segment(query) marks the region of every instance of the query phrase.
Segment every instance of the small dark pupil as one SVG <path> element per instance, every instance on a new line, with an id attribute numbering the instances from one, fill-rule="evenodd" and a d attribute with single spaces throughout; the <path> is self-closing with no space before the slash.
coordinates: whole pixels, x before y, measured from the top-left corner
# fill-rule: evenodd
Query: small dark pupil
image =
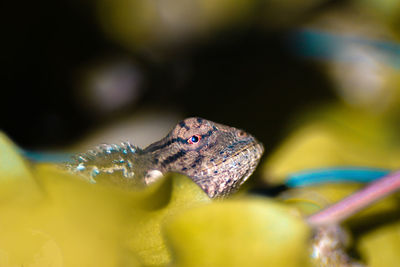
<path id="1" fill-rule="evenodd" d="M 197 136 L 192 136 L 191 138 L 191 142 L 196 143 L 200 140 L 199 139 Z"/>

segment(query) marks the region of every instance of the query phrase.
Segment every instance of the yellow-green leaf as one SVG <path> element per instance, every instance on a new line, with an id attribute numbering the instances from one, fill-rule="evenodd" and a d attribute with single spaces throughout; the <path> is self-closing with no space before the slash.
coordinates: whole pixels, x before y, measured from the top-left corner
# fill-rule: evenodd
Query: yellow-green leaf
<path id="1" fill-rule="evenodd" d="M 293 213 L 295 211 L 270 199 L 254 199 L 231 200 L 220 202 L 216 202 L 183 212 L 170 220 L 165 227 L 166 235 L 171 245 L 176 266 L 271 266 L 284 266 L 288 267 L 295 266 L 308 266 L 308 251 L 307 240 L 309 236 L 309 230 L 301 218 Z"/>

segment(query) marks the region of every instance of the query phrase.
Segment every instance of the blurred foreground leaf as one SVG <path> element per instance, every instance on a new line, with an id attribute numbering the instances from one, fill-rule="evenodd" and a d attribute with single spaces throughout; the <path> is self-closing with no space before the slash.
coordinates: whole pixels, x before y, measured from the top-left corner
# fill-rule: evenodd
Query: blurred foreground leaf
<path id="1" fill-rule="evenodd" d="M 294 210 L 270 200 L 262 199 L 221 200 L 212 202 L 204 192 L 190 179 L 182 175 L 174 174 L 168 175 L 159 182 L 143 189 L 134 189 L 103 182 L 92 184 L 78 176 L 66 172 L 57 166 L 50 164 L 33 164 L 26 161 L 17 153 L 18 149 L 4 136 L 0 136 L 0 224 L 0 267 L 39 266 L 43 267 L 50 266 L 165 266 L 173 262 L 180 266 L 243 266 L 247 263 L 256 266 L 268 264 L 272 266 L 303 266 L 308 262 L 308 245 L 309 230 L 300 217 L 293 215 Z M 166 235 L 170 243 L 165 242 L 164 227 L 167 231 Z"/>
<path id="2" fill-rule="evenodd" d="M 363 257 L 365 257 L 367 263 L 369 267 L 392 267 L 399 266 L 400 261 L 400 257 L 399 253 L 400 249 L 400 223 L 396 222 L 380 227 L 369 232 L 363 235 L 358 245 L 358 248 Z"/>
<path id="3" fill-rule="evenodd" d="M 400 146 L 398 130 L 398 116 L 395 112 L 389 113 L 370 113 L 340 105 L 336 105 L 321 108 L 300 118 L 301 123 L 269 158 L 264 165 L 263 172 L 265 181 L 269 183 L 283 183 L 288 174 L 309 169 L 319 169 L 329 167 L 358 166 L 391 169 L 398 169 L 400 158 Z M 379 267 L 388 266 L 398 266 L 400 261 L 398 252 L 400 247 L 399 226 L 400 201 L 397 193 L 378 202 L 348 219 L 344 224 L 354 235 L 354 247 L 359 253 L 361 260 L 369 266 Z M 298 208 L 302 213 L 309 215 L 348 196 L 364 185 L 355 183 L 345 183 L 339 184 L 327 183 L 319 185 L 292 189 L 285 192 L 281 197 L 287 203 Z"/>
<path id="4" fill-rule="evenodd" d="M 216 203 L 189 210 L 171 219 L 166 225 L 166 231 L 167 237 L 171 244 L 176 266 L 287 266 L 308 266 L 309 249 L 306 244 L 309 236 L 308 228 L 300 217 L 293 214 L 294 210 L 270 200 L 258 198 L 260 199 L 230 200 Z"/>
<path id="5" fill-rule="evenodd" d="M 163 265 L 169 262 L 169 254 L 160 230 L 163 220 L 174 213 L 197 204 L 211 201 L 205 193 L 187 177 L 180 175 L 170 175 L 161 182 L 140 191 L 103 184 L 91 184 L 76 176 L 72 175 L 53 165 L 47 164 L 35 165 L 27 163 L 17 152 L 17 148 L 2 134 L 0 143 L 0 266 L 140 266 L 142 262 L 147 265 Z"/>

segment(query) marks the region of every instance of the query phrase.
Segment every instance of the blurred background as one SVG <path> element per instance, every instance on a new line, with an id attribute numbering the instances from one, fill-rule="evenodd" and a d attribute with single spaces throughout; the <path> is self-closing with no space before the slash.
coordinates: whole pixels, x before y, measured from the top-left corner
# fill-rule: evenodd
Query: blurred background
<path id="1" fill-rule="evenodd" d="M 107 266 L 107 259 L 120 260 L 121 255 L 131 266 L 137 253 L 148 267 L 153 258 L 169 263 L 170 257 L 160 258 L 166 247 L 159 233 L 166 214 L 171 217 L 181 204 L 155 205 L 159 210 L 150 216 L 132 213 L 132 202 L 126 203 L 125 195 L 105 195 L 100 191 L 86 191 L 86 186 L 52 178 L 56 176 L 39 165 L 34 171 L 28 170 L 2 135 L 1 130 L 24 150 L 80 152 L 98 144 L 125 141 L 144 147 L 164 136 L 181 118 L 196 116 L 243 129 L 255 135 L 265 145 L 265 154 L 250 187 L 262 185 L 260 191 L 282 185 L 291 174 L 311 170 L 345 166 L 366 167 L 358 177 L 364 178 L 370 167 L 385 173 L 400 167 L 400 0 L 95 0 L 57 0 L 17 1 L 3 0 L 0 5 L 2 27 L 0 46 L 0 155 L 7 166 L 0 166 L 3 177 L 23 177 L 14 183 L 3 183 L 1 187 L 3 206 L 2 242 L 17 254 L 35 252 L 32 262 L 63 262 L 64 255 L 58 247 L 57 241 L 71 262 L 94 260 Z M 395 195 L 350 222 L 357 252 L 369 266 L 399 266 L 400 197 Z M 329 179 L 319 187 L 286 182 L 294 188 L 284 192 L 279 198 L 309 214 L 341 199 L 360 187 L 359 183 L 347 184 L 333 183 Z M 265 213 L 251 208 L 259 213 L 254 217 L 256 228 L 242 240 L 223 237 L 224 231 L 213 232 L 197 245 L 229 240 L 222 253 L 211 245 L 211 255 L 224 255 L 231 248 L 244 248 L 251 252 L 238 255 L 254 255 L 254 246 L 265 246 L 259 240 L 272 230 L 274 239 L 266 239 L 275 257 L 277 239 L 286 247 L 287 243 L 273 223 L 281 218 L 281 211 L 266 209 Z M 210 216 L 220 218 L 223 231 L 243 228 L 241 221 L 230 218 L 248 218 L 250 213 L 237 213 L 237 207 Z M 183 252 L 194 247 L 187 245 L 192 235 L 185 234 Z M 193 203 L 190 197 L 173 198 L 189 206 Z M 51 201 L 44 203 L 38 193 L 49 193 Z M 37 190 L 36 179 L 31 179 L 31 172 L 41 179 Z M 210 217 L 208 213 L 204 224 L 207 234 Z M 29 204 L 21 210 L 19 198 Z M 202 231 L 201 219 L 197 225 L 194 231 Z M 176 228 L 179 234 L 188 232 L 183 228 Z M 30 227 L 44 230 L 31 233 Z M 227 220 L 231 220 L 233 227 L 226 227 Z M 76 245 L 77 236 L 82 243 L 81 247 Z M 50 152 L 50 160 L 58 160 Z M 84 264 L 73 264 L 69 266 L 89 266 Z M 266 220 L 268 227 L 258 222 Z M 170 197 L 161 197 L 161 203 Z M 49 190 L 41 185 L 50 184 Z M 44 209 L 31 207 L 43 205 Z M 346 176 L 344 180 L 354 182 Z"/>
<path id="2" fill-rule="evenodd" d="M 221 123 L 245 129 L 253 134 L 265 144 L 267 155 L 276 148 L 289 132 L 305 120 L 300 114 L 319 114 L 318 108 L 330 105 L 339 105 L 384 120 L 388 119 L 397 128 L 397 120 L 400 84 L 400 2 L 396 0 L 355 0 L 351 1 L 313 0 L 302 1 L 286 0 L 190 0 L 80 0 L 2 1 L 1 76 L 1 105 L 0 128 L 19 145 L 27 149 L 44 149 L 75 148 L 103 142 L 115 142 L 127 140 L 143 146 L 163 136 L 179 119 L 190 116 L 199 116 Z"/>

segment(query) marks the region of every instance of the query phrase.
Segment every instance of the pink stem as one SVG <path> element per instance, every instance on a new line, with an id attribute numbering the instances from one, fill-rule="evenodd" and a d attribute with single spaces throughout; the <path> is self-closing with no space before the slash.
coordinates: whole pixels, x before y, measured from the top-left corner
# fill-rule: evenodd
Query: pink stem
<path id="1" fill-rule="evenodd" d="M 400 189 L 400 171 L 397 171 L 369 184 L 369 185 L 344 199 L 312 215 L 307 218 L 308 223 L 314 226 L 339 223 L 352 215 L 382 198 Z"/>

